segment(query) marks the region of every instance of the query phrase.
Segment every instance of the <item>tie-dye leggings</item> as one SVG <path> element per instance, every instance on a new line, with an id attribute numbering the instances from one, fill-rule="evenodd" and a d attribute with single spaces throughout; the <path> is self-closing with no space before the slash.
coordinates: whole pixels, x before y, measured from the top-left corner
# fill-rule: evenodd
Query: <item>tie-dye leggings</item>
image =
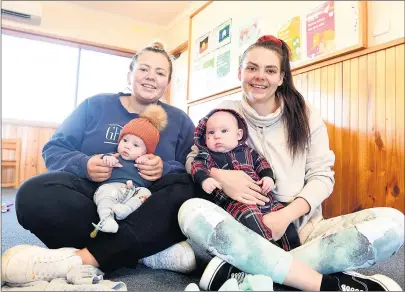
<path id="1" fill-rule="evenodd" d="M 290 268 L 293 257 L 305 263 L 320 273 L 324 274 L 369 267 L 380 261 L 388 259 L 400 249 L 404 242 L 404 213 L 392 208 L 373 208 L 342 216 L 325 220 L 321 220 L 312 226 L 305 226 L 299 234 L 303 245 L 293 250 L 287 252 L 266 240 L 237 221 L 220 207 L 206 200 L 196 198 L 186 201 L 180 209 L 178 214 L 179 224 L 184 234 L 194 242 L 243 271 L 253 274 L 261 274 L 272 277 L 274 282 L 282 284 Z"/>

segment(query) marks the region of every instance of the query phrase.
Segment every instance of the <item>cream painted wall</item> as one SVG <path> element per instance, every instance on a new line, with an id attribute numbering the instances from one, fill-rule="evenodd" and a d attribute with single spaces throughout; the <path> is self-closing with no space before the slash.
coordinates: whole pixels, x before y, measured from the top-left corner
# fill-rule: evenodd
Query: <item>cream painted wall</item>
<path id="1" fill-rule="evenodd" d="M 159 39 L 163 41 L 166 47 L 169 51 L 174 49 L 180 45 L 184 42 L 188 40 L 189 18 L 189 16 L 185 16 L 176 24 L 171 28 L 167 30 L 163 33 L 161 33 L 156 37 Z"/>
<path id="2" fill-rule="evenodd" d="M 42 8 L 42 22 L 40 26 L 36 26 L 18 23 L 13 21 L 2 19 L 2 24 L 18 28 L 56 35 L 63 37 L 69 38 L 117 47 L 132 50 L 137 50 L 150 43 L 155 35 L 162 31 L 162 27 L 158 26 L 145 25 L 130 18 L 91 9 L 67 2 L 45 1 L 28 1 L 31 2 L 38 2 Z"/>
<path id="3" fill-rule="evenodd" d="M 380 44 L 399 38 L 404 37 L 404 1 L 368 1 L 368 41 L 370 47 L 376 45 Z M 375 33 L 380 35 L 374 36 Z"/>
<path id="4" fill-rule="evenodd" d="M 180 15 L 169 24 L 167 28 L 157 34 L 156 38 L 162 41 L 165 45 L 165 46 L 169 51 L 174 49 L 180 45 L 184 42 L 188 40 L 189 28 L 189 19 L 191 15 L 201 7 L 208 1 L 194 1 L 190 8 L 186 11 Z"/>

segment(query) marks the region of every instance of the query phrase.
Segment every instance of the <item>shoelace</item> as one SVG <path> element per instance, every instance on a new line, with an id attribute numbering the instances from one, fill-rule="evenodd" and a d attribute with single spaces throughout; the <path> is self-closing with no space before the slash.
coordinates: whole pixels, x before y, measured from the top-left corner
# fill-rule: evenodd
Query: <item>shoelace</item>
<path id="1" fill-rule="evenodd" d="M 345 284 L 341 285 L 341 290 L 344 291 L 365 291 L 363 290 L 356 289 L 347 285 L 343 285 Z"/>
<path id="2" fill-rule="evenodd" d="M 70 256 L 66 257 L 66 253 L 65 255 L 56 254 L 58 255 L 54 255 L 46 257 L 40 256 L 35 259 L 33 267 L 32 272 L 36 280 L 40 279 L 47 280 L 47 281 L 58 277 L 64 276 L 69 270 L 61 271 L 61 267 L 69 267 L 68 263 L 70 259 L 74 254 Z"/>
<path id="3" fill-rule="evenodd" d="M 231 273 L 231 277 L 229 278 L 233 278 L 237 280 L 238 284 L 241 284 L 243 281 L 245 277 L 246 273 L 242 272 L 238 272 L 240 273 Z"/>

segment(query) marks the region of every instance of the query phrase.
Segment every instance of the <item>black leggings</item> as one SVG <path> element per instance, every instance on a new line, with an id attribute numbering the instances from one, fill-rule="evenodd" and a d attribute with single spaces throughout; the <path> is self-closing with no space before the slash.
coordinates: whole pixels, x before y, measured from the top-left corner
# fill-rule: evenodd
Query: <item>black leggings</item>
<path id="1" fill-rule="evenodd" d="M 30 179 L 23 183 L 17 192 L 16 201 L 16 212 L 19 223 L 34 234 L 49 248 L 73 247 L 78 249 L 87 248 L 97 261 L 104 272 L 108 272 L 121 267 L 135 267 L 138 259 L 152 255 L 186 239 L 179 227 L 177 217 L 180 206 L 188 199 L 197 197 L 207 199 L 211 199 L 202 190 L 200 186 L 196 185 L 188 174 L 170 174 L 155 182 L 150 188 L 152 196 L 146 200 L 144 204 L 124 220 L 118 221 L 119 229 L 115 234 L 99 232 L 94 239 L 90 238 L 90 233 L 94 228 L 91 223 L 98 223 L 99 219 L 93 197 L 98 184 L 65 172 L 53 172 L 39 175 Z"/>

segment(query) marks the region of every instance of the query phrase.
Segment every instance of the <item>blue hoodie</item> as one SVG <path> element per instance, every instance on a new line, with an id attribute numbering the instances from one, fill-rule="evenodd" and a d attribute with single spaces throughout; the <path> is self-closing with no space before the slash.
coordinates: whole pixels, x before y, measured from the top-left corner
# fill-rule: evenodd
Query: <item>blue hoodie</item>
<path id="1" fill-rule="evenodd" d="M 72 173 L 80 177 L 89 178 L 87 172 L 87 162 L 93 154 L 117 153 L 117 140 L 124 125 L 131 120 L 138 117 L 138 114 L 130 113 L 121 104 L 119 97 L 130 94 L 120 93 L 116 94 L 100 94 L 89 98 L 82 102 L 61 125 L 52 137 L 44 146 L 42 153 L 48 171 L 63 171 Z M 163 169 L 163 174 L 185 172 L 184 163 L 193 143 L 194 124 L 188 116 L 181 110 L 164 103 L 158 102 L 166 111 L 168 118 L 168 126 L 161 134 L 155 153 L 162 158 L 164 164 Z"/>

